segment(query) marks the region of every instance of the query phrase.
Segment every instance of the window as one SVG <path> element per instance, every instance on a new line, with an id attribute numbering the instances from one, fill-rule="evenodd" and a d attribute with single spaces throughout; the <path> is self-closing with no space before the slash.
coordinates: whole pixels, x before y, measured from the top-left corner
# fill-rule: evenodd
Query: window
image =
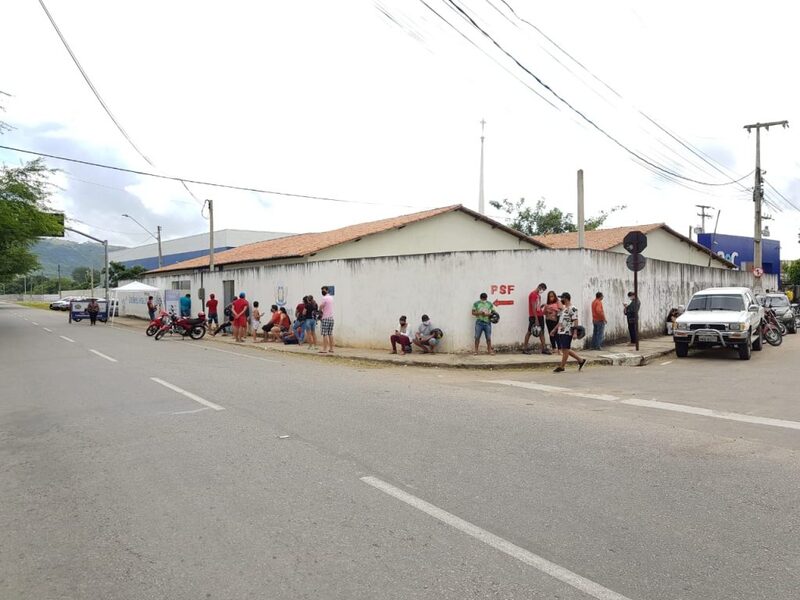
<path id="1" fill-rule="evenodd" d="M 687 311 L 711 311 L 715 310 L 736 311 L 741 311 L 745 310 L 744 301 L 741 295 L 722 295 L 710 294 L 708 295 L 698 295 L 694 296 L 687 307 Z"/>
<path id="2" fill-rule="evenodd" d="M 171 282 L 171 289 L 176 290 L 191 290 L 191 280 L 183 280 L 181 281 L 175 281 Z"/>

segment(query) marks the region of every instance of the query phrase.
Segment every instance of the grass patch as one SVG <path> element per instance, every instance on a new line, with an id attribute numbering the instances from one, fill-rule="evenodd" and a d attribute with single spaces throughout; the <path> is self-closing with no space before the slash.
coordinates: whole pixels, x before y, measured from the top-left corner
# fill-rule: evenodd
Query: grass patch
<path id="1" fill-rule="evenodd" d="M 49 310 L 49 302 L 29 301 L 21 301 L 16 304 L 33 308 Z"/>

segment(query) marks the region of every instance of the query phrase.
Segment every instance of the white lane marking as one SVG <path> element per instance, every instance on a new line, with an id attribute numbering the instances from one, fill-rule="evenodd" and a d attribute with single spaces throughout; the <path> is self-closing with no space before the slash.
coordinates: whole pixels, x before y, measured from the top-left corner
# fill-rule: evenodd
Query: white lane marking
<path id="1" fill-rule="evenodd" d="M 398 488 L 374 477 L 369 476 L 360 478 L 363 482 L 478 540 L 530 566 L 598 600 L 629 600 L 628 598 L 508 541 Z"/>
<path id="2" fill-rule="evenodd" d="M 43 327 L 43 330 L 48 332 L 52 333 L 52 330 L 46 327 Z"/>
<path id="3" fill-rule="evenodd" d="M 669 361 L 661 362 L 660 365 L 663 366 L 668 365 L 674 362 L 675 361 L 670 360 Z"/>
<path id="4" fill-rule="evenodd" d="M 800 422 L 717 410 L 654 400 L 634 399 L 621 399 L 612 395 L 577 392 L 567 388 L 510 380 L 486 380 L 485 383 L 492 383 L 572 396 L 594 399 L 627 405 L 682 413 L 753 424 L 800 430 Z"/>
<path id="5" fill-rule="evenodd" d="M 617 396 L 606 394 L 601 394 L 577 391 L 570 388 L 538 384 L 531 382 L 526 382 L 511 380 L 485 380 L 484 383 L 492 383 L 552 393 L 558 393 L 571 396 L 613 402 L 620 400 Z"/>
<path id="6" fill-rule="evenodd" d="M 773 418 L 763 417 L 731 412 L 708 409 L 691 406 L 652 400 L 632 399 L 620 400 L 621 404 L 678 412 L 734 421 L 792 429 L 800 430 L 800 422 Z"/>
<path id="7" fill-rule="evenodd" d="M 111 362 L 118 362 L 118 360 L 93 349 L 89 349 L 89 351 L 100 357 L 105 359 Z"/>
<path id="8" fill-rule="evenodd" d="M 151 380 L 159 384 L 183 395 L 207 407 L 218 411 L 225 410 L 225 408 L 212 402 L 206 400 L 194 394 L 161 379 L 154 377 L 150 377 Z"/>
<path id="9" fill-rule="evenodd" d="M 71 343 L 75 343 L 75 340 L 72 339 L 68 337 L 61 335 L 59 337 L 64 340 Z"/>
<path id="10" fill-rule="evenodd" d="M 169 413 L 173 415 L 192 414 L 208 410 L 211 408 L 209 407 L 204 407 L 197 409 L 184 411 L 180 411 Z"/>
<path id="11" fill-rule="evenodd" d="M 38 326 L 39 326 L 39 323 L 35 322 L 36 321 L 31 321 L 33 325 Z"/>

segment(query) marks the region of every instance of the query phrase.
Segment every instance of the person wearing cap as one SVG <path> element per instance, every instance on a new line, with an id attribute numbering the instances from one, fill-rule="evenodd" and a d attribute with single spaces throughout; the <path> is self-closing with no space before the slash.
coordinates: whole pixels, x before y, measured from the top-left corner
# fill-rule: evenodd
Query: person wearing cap
<path id="1" fill-rule="evenodd" d="M 399 317 L 399 326 L 394 329 L 394 334 L 390 336 L 390 341 L 392 348 L 391 354 L 397 354 L 397 344 L 400 343 L 400 354 L 405 354 L 411 350 L 410 329 L 405 314 Z"/>
<path id="2" fill-rule="evenodd" d="M 578 309 L 571 304 L 571 296 L 568 292 L 564 292 L 560 297 L 563 307 L 559 315 L 558 324 L 551 333 L 557 334 L 558 345 L 561 352 L 561 364 L 552 371 L 557 372 L 564 372 L 569 357 L 573 357 L 578 363 L 578 369 L 580 372 L 587 360 L 582 358 L 571 349 L 571 340 L 577 337 L 578 317 Z"/>
<path id="3" fill-rule="evenodd" d="M 245 292 L 240 292 L 239 296 L 233 303 L 232 309 L 233 315 L 233 328 L 234 340 L 238 342 L 244 342 L 247 334 L 247 314 L 249 307 Z"/>
<path id="4" fill-rule="evenodd" d="M 479 351 L 479 345 L 482 334 L 485 338 L 487 347 L 487 353 L 491 355 L 496 353 L 492 350 L 491 338 L 492 326 L 490 318 L 495 306 L 488 299 L 486 292 L 480 294 L 479 301 L 474 302 L 471 313 L 476 319 L 474 329 L 475 338 L 474 339 L 474 354 L 477 355 Z"/>
<path id="5" fill-rule="evenodd" d="M 591 305 L 593 327 L 591 349 L 594 350 L 602 350 L 602 346 L 604 341 L 604 331 L 607 321 L 604 313 L 603 300 L 603 293 L 598 291 Z"/>

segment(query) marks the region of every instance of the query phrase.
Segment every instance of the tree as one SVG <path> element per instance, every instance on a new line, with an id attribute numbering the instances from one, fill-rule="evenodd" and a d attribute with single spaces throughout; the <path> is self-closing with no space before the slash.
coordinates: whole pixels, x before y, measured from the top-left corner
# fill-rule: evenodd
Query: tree
<path id="1" fill-rule="evenodd" d="M 93 280 L 95 285 L 98 285 L 101 280 L 101 271 L 88 267 L 78 267 L 72 270 L 71 277 L 79 288 L 88 288 Z"/>
<path id="2" fill-rule="evenodd" d="M 120 280 L 134 280 L 140 277 L 147 269 L 139 265 L 136 265 L 130 268 L 125 267 L 122 263 L 111 261 L 109 264 L 109 282 L 111 286 L 116 287 Z M 105 268 L 100 272 L 105 274 Z"/>
<path id="3" fill-rule="evenodd" d="M 508 225 L 526 235 L 533 236 L 577 231 L 577 227 L 573 220 L 573 213 L 565 213 L 560 209 L 556 207 L 546 210 L 546 205 L 544 199 L 539 199 L 534 207 L 527 206 L 525 199 L 521 198 L 516 204 L 506 199 L 499 201 L 489 201 L 491 206 L 510 215 Z M 606 211 L 601 211 L 599 215 L 585 219 L 585 230 L 589 231 L 598 229 L 612 213 L 625 209 L 625 205 L 617 205 Z"/>
<path id="4" fill-rule="evenodd" d="M 800 258 L 791 262 L 787 265 L 785 270 L 786 278 L 786 283 L 793 285 L 800 285 Z"/>
<path id="5" fill-rule="evenodd" d="M 57 217 L 47 211 L 51 187 L 49 177 L 53 171 L 46 167 L 40 158 L 19 167 L 12 168 L 4 166 L 0 167 L 0 281 L 6 282 L 18 275 L 26 274 L 38 268 L 38 261 L 30 249 L 38 237 L 57 234 L 60 224 Z"/>

